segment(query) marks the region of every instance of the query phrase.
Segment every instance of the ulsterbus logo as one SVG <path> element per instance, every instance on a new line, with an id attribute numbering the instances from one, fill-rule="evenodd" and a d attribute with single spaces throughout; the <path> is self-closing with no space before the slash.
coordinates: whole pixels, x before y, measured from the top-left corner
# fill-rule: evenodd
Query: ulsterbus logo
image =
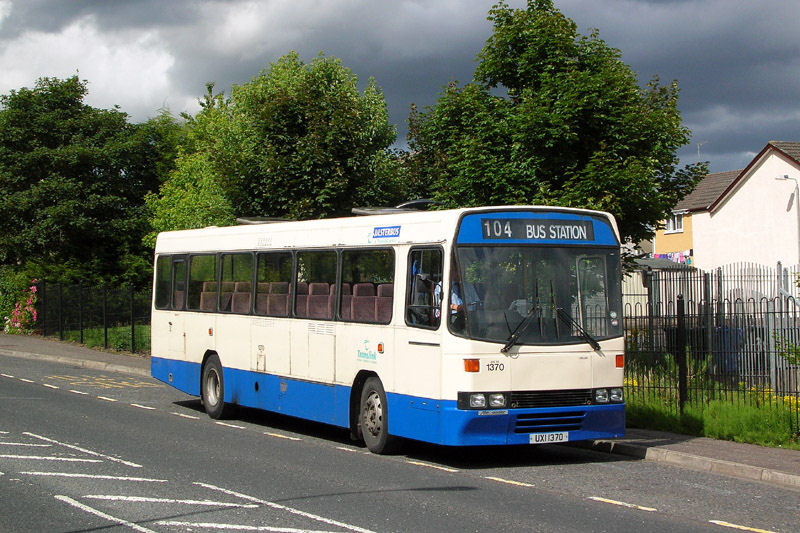
<path id="1" fill-rule="evenodd" d="M 375 238 L 395 238 L 399 237 L 400 233 L 401 226 L 390 226 L 386 227 L 374 227 L 372 237 Z"/>

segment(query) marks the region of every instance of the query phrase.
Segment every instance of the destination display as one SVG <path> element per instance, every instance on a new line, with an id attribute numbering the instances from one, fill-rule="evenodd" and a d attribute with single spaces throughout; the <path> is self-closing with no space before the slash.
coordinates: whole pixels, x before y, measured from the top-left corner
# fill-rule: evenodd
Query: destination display
<path id="1" fill-rule="evenodd" d="M 551 240 L 556 241 L 594 241 L 594 227 L 591 220 L 541 219 L 501 218 L 481 218 L 482 235 L 484 239 L 534 240 L 541 241 Z"/>

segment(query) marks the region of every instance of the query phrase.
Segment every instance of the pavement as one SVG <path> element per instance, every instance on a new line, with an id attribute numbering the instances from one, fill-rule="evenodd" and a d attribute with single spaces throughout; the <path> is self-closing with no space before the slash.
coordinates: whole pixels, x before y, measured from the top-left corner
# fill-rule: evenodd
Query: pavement
<path id="1" fill-rule="evenodd" d="M 783 449 L 665 432 L 627 428 L 625 438 L 574 443 L 579 447 L 596 451 L 667 464 L 800 490 L 800 450 Z M 77 367 L 145 376 L 150 376 L 150 360 L 148 356 L 118 352 L 101 351 L 72 343 L 56 341 L 38 336 L 8 335 L 0 334 L 0 355 L 57 362 Z"/>

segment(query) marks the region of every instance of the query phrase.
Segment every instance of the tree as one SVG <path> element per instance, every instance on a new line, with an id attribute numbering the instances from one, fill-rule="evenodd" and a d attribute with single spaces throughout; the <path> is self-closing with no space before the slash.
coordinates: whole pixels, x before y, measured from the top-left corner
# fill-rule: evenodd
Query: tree
<path id="1" fill-rule="evenodd" d="M 23 88 L 0 97 L 0 213 L 0 264 L 31 271 L 39 277 L 62 281 L 143 281 L 147 271 L 147 254 L 140 241 L 146 225 L 144 198 L 147 191 L 156 189 L 170 165 L 169 154 L 175 143 L 176 124 L 163 116 L 138 126 L 129 124 L 126 114 L 116 109 L 96 109 L 83 103 L 88 84 L 74 76 L 65 80 L 40 78 L 33 89 Z"/>
<path id="2" fill-rule="evenodd" d="M 388 150 L 395 137 L 394 128 L 388 124 L 388 114 L 383 94 L 371 78 L 362 93 L 357 89 L 357 77 L 337 59 L 321 55 L 306 64 L 293 52 L 271 65 L 245 84 L 233 87 L 229 98 L 213 92 L 214 84 L 209 84 L 199 113 L 188 121 L 189 132 L 184 154 L 179 157 L 176 171 L 162 189 L 160 199 L 151 201 L 151 208 L 160 212 L 153 224 L 157 230 L 197 227 L 209 221 L 167 216 L 169 209 L 192 211 L 179 204 L 198 200 L 191 196 L 167 198 L 167 193 L 176 189 L 171 180 L 186 181 L 189 167 L 203 176 L 204 195 L 224 195 L 224 208 L 216 222 L 230 220 L 232 216 L 262 216 L 301 219 L 348 215 L 352 206 L 390 202 L 402 197 L 395 161 Z"/>
<path id="3" fill-rule="evenodd" d="M 488 12 L 495 29 L 480 53 L 473 82 L 461 87 L 454 83 L 445 88 L 436 105 L 424 113 L 411 113 L 409 142 L 417 167 L 429 175 L 419 179 L 433 183 L 434 198 L 444 206 L 537 203 L 608 210 L 617 217 L 623 239 L 635 242 L 652 236 L 655 227 L 706 173 L 706 164 L 688 165 L 678 170 L 677 149 L 689 142 L 690 131 L 682 125 L 677 107 L 678 83 L 662 86 L 656 77 L 642 90 L 632 70 L 621 61 L 621 52 L 606 45 L 594 30 L 589 36 L 578 35 L 575 23 L 561 14 L 550 0 L 529 0 L 526 9 L 512 9 L 502 1 Z"/>

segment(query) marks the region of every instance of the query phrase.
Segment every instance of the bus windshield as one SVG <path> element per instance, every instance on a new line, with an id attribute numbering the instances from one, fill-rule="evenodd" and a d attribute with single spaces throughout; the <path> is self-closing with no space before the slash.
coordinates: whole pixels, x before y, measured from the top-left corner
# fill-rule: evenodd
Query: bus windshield
<path id="1" fill-rule="evenodd" d="M 448 326 L 454 334 L 474 339 L 522 345 L 586 343 L 621 335 L 621 278 L 618 249 L 560 246 L 505 245 L 501 246 L 458 246 L 455 252 L 457 269 L 452 275 Z"/>

